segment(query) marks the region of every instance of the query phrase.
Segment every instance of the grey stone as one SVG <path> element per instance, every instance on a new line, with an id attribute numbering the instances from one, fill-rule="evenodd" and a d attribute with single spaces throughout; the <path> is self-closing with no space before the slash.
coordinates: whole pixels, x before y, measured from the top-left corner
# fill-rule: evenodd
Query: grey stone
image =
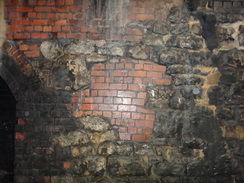
<path id="1" fill-rule="evenodd" d="M 96 132 L 91 134 L 91 142 L 96 143 L 101 143 L 107 141 L 114 141 L 118 139 L 118 133 L 116 131 L 112 130 L 108 131 L 101 133 Z"/>
<path id="2" fill-rule="evenodd" d="M 133 58 L 140 59 L 147 59 L 148 57 L 148 56 L 145 51 L 145 47 L 144 47 L 136 46 L 138 47 L 131 48 L 129 51 L 131 54 Z"/>
<path id="3" fill-rule="evenodd" d="M 163 176 L 176 175 L 181 176 L 179 175 L 184 175 L 184 166 L 180 164 L 171 164 L 166 161 L 162 162 L 161 162 L 156 165 L 156 174 L 159 175 Z"/>
<path id="4" fill-rule="evenodd" d="M 89 63 L 104 62 L 108 60 L 108 57 L 106 55 L 102 55 L 95 52 L 93 52 L 91 53 L 86 55 L 86 61 Z"/>
<path id="5" fill-rule="evenodd" d="M 58 58 L 62 56 L 63 52 L 63 50 L 61 46 L 60 46 L 58 41 L 56 40 L 48 40 L 50 41 L 45 41 L 41 43 L 40 48 L 41 53 L 42 53 L 45 58 L 52 61 L 56 61 Z"/>
<path id="6" fill-rule="evenodd" d="M 193 25 L 192 23 L 191 30 L 192 32 L 197 35 L 201 35 L 202 33 L 202 27 L 200 23 L 194 23 Z"/>
<path id="7" fill-rule="evenodd" d="M 171 9 L 167 18 L 167 21 L 173 24 L 180 23 L 184 23 L 188 22 L 189 18 L 189 14 L 187 13 L 187 9 L 184 7 L 177 6 L 173 6 Z"/>
<path id="8" fill-rule="evenodd" d="M 244 33 L 242 33 L 238 35 L 238 39 L 239 43 L 240 46 L 244 46 Z"/>
<path id="9" fill-rule="evenodd" d="M 123 56 L 125 51 L 124 47 L 116 45 L 114 45 L 109 48 L 110 52 L 111 55 L 116 56 Z"/>
<path id="10" fill-rule="evenodd" d="M 201 78 L 196 76 L 192 74 L 180 74 L 178 75 L 173 78 L 175 86 L 176 85 L 192 85 L 201 84 L 203 82 Z"/>
<path id="11" fill-rule="evenodd" d="M 103 132 L 107 131 L 110 127 L 110 125 L 107 121 L 102 118 L 95 116 L 85 116 L 87 117 L 79 118 L 78 121 L 78 126 L 80 126 L 87 130 L 90 130 L 99 132 Z"/>
<path id="12" fill-rule="evenodd" d="M 191 72 L 192 71 L 192 67 L 188 65 L 183 65 L 178 64 L 174 65 L 170 65 L 167 69 L 167 72 L 165 73 L 174 75 L 177 74 L 186 74 Z"/>
<path id="13" fill-rule="evenodd" d="M 184 50 L 176 48 L 169 48 L 165 50 L 164 49 L 161 55 L 160 54 L 160 58 L 159 63 L 163 65 L 167 65 L 180 64 L 184 64 L 187 58 L 187 54 Z"/>
<path id="14" fill-rule="evenodd" d="M 89 142 L 90 140 L 90 134 L 83 130 L 76 130 L 78 131 L 74 131 L 67 134 L 62 134 L 54 138 L 54 142 L 60 146 L 63 147 L 71 146 L 76 145 L 85 144 Z"/>
<path id="15" fill-rule="evenodd" d="M 168 34 L 171 26 L 172 25 L 166 22 L 155 22 L 152 27 L 152 31 L 157 34 L 166 35 Z"/>
<path id="16" fill-rule="evenodd" d="M 92 53 L 95 49 L 93 45 L 89 43 L 84 40 L 77 40 L 79 41 L 75 41 L 69 44 L 64 47 L 64 52 L 67 54 L 87 54 Z"/>
<path id="17" fill-rule="evenodd" d="M 153 35 L 149 35 L 145 38 L 144 43 L 145 41 L 145 45 L 154 46 L 164 46 L 164 42 L 162 38 L 162 36 Z"/>

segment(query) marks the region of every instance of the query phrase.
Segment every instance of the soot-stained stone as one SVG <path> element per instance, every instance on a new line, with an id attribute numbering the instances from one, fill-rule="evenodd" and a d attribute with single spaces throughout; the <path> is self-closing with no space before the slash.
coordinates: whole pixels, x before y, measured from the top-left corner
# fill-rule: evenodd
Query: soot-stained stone
<path id="1" fill-rule="evenodd" d="M 189 34 L 189 35 L 182 34 L 182 35 L 171 36 L 171 38 L 167 41 L 166 46 L 169 47 L 175 47 L 179 48 L 188 49 L 197 50 L 202 48 L 203 44 L 203 39 Z"/>
<path id="2" fill-rule="evenodd" d="M 160 56 L 160 58 L 159 63 L 163 65 L 167 65 L 180 64 L 184 64 L 187 57 L 187 52 L 181 49 L 175 48 L 168 48 L 163 51 L 163 52 Z"/>
<path id="3" fill-rule="evenodd" d="M 139 59 L 147 59 L 148 57 L 147 53 L 146 55 L 145 47 L 144 47 L 136 46 L 138 47 L 131 48 L 129 51 L 130 54 L 131 52 L 131 56 L 134 58 Z"/>
<path id="4" fill-rule="evenodd" d="M 203 80 L 199 77 L 195 75 L 191 74 L 178 74 L 180 75 L 175 75 L 177 76 L 173 77 L 174 84 L 178 86 L 179 85 L 194 85 L 203 83 Z"/>
<path id="5" fill-rule="evenodd" d="M 167 21 L 173 24 L 182 23 L 186 23 L 189 19 L 189 14 L 187 12 L 186 8 L 185 8 L 178 6 L 179 7 L 175 6 L 171 8 L 169 14 L 167 18 Z"/>
<path id="6" fill-rule="evenodd" d="M 177 175 L 181 176 L 184 175 L 184 166 L 180 164 L 172 164 L 166 161 L 162 162 L 161 162 L 157 164 L 156 165 L 156 174 L 159 175 L 164 176 Z"/>
<path id="7" fill-rule="evenodd" d="M 170 24 L 166 22 L 156 22 L 152 25 L 152 29 L 153 33 L 163 35 L 167 35 L 169 33 L 169 29 L 171 25 L 172 24 Z"/>
<path id="8" fill-rule="evenodd" d="M 87 130 L 97 131 L 99 132 L 103 132 L 107 131 L 110 127 L 110 126 L 109 122 L 104 119 L 97 116 L 85 116 L 87 117 L 80 118 L 76 121 L 78 121 L 78 126 L 80 126 Z"/>
<path id="9" fill-rule="evenodd" d="M 55 89 L 68 90 L 77 90 L 83 88 L 87 88 L 90 84 L 90 76 L 86 66 L 86 63 L 83 55 L 65 55 L 59 59 L 54 65 L 52 69 L 52 82 L 53 86 Z"/>

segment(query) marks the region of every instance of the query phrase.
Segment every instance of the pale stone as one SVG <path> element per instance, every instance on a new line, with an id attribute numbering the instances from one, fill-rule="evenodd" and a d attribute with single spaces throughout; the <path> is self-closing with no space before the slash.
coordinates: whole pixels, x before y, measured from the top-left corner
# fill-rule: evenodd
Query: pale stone
<path id="1" fill-rule="evenodd" d="M 86 117 L 80 118 L 79 121 L 78 125 L 82 125 L 84 129 L 89 130 L 101 132 L 107 131 L 110 127 L 110 124 L 106 121 L 103 119 L 99 117 L 93 116 L 95 117 L 88 116 Z"/>
<path id="2" fill-rule="evenodd" d="M 107 141 L 113 141 L 118 139 L 117 135 L 114 130 L 109 130 L 111 131 L 108 131 L 104 133 L 100 133 L 94 132 L 96 133 L 91 134 L 91 142 L 96 143 L 101 143 Z"/>
<path id="3" fill-rule="evenodd" d="M 124 54 L 124 48 L 117 46 L 113 46 L 109 48 L 111 55 L 118 56 L 123 56 Z"/>
<path id="4" fill-rule="evenodd" d="M 47 59 L 52 61 L 56 61 L 61 55 L 62 57 L 63 51 L 63 50 L 59 44 L 60 43 L 56 40 L 52 41 L 51 40 L 47 41 L 44 41 L 40 46 L 40 50 L 43 56 Z"/>
<path id="5" fill-rule="evenodd" d="M 87 54 L 92 53 L 95 49 L 93 45 L 89 43 L 84 40 L 77 40 L 79 41 L 75 41 L 70 44 L 65 46 L 64 48 L 64 52 L 68 54 Z"/>
<path id="6" fill-rule="evenodd" d="M 87 55 L 86 56 L 86 61 L 90 63 L 103 62 L 107 61 L 108 60 L 107 56 L 99 54 L 95 52 L 93 52 Z"/>
<path id="7" fill-rule="evenodd" d="M 143 47 L 142 47 L 139 46 L 135 47 L 129 50 L 129 51 L 131 54 L 133 58 L 140 59 L 147 59 L 148 57 Z"/>
<path id="8" fill-rule="evenodd" d="M 67 134 L 61 134 L 61 135 L 54 138 L 54 140 L 59 146 L 64 147 L 76 145 L 85 144 L 89 142 L 90 140 L 90 136 L 87 132 L 83 130 L 78 130 L 80 131 L 74 131 Z"/>

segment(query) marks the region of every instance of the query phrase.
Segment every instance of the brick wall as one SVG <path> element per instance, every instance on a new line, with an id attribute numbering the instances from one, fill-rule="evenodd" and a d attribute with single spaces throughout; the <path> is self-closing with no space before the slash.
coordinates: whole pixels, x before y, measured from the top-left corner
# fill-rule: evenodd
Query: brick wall
<path id="1" fill-rule="evenodd" d="M 54 37 L 61 39 L 105 39 L 113 41 L 123 40 L 124 41 L 139 41 L 142 37 L 143 29 L 133 27 L 131 28 L 125 28 L 125 23 L 131 20 L 136 20 L 143 21 L 152 20 L 155 18 L 154 3 L 151 1 L 138 1 L 134 0 L 129 2 L 129 6 L 127 3 L 123 4 L 124 1 L 115 1 L 109 0 L 103 2 L 108 4 L 106 7 L 110 8 L 109 13 L 105 13 L 105 4 L 101 1 L 97 4 L 93 3 L 96 1 L 80 0 L 28 0 L 30 1 L 22 0 L 18 1 L 14 0 L 5 0 L 5 18 L 8 25 L 6 36 L 7 39 L 16 40 L 19 46 L 19 49 L 28 57 L 40 57 L 39 46 L 35 40 L 46 39 Z M 33 40 L 27 44 L 22 41 L 25 40 Z"/>

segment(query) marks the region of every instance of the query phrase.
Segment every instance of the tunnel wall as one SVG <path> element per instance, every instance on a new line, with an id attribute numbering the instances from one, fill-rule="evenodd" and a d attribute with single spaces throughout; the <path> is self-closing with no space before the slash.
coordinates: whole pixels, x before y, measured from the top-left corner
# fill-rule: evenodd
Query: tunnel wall
<path id="1" fill-rule="evenodd" d="M 243 1 L 237 1 L 125 0 L 55 0 L 13 0 L 4 2 L 4 12 L 7 28 L 2 49 L 1 67 L 0 74 L 9 85 L 17 101 L 17 111 L 18 123 L 15 128 L 15 183 L 43 182 L 47 183 L 74 182 L 202 182 L 243 182 L 243 141 L 244 137 L 243 118 L 243 72 L 244 44 Z"/>

